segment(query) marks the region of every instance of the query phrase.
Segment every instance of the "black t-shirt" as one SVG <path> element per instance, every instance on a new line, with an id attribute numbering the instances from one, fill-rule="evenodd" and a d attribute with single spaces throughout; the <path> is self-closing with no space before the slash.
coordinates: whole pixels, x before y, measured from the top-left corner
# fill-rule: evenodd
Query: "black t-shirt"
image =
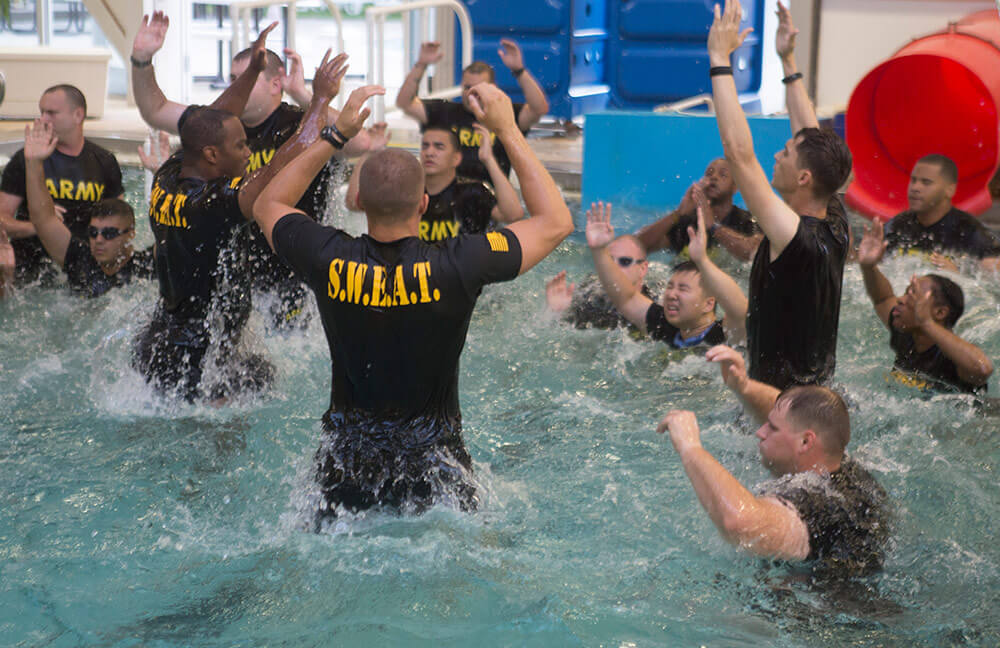
<path id="1" fill-rule="evenodd" d="M 57 150 L 43 162 L 46 186 L 56 205 L 66 208 L 63 221 L 75 237 L 86 238 L 91 215 L 90 208 L 94 203 L 106 198 L 115 198 L 123 194 L 122 175 L 118 162 L 112 153 L 86 139 L 83 148 L 78 156 L 69 156 Z M 25 222 L 29 220 L 26 198 L 26 173 L 24 153 L 22 148 L 14 154 L 4 170 L 0 184 L 0 191 L 24 198 L 14 217 Z M 47 255 L 38 237 L 11 240 L 19 268 L 23 266 L 37 267 Z"/>
<path id="2" fill-rule="evenodd" d="M 285 215 L 272 231 L 276 252 L 296 269 L 315 293 L 333 364 L 330 415 L 338 415 L 376 444 L 381 440 L 405 447 L 420 447 L 435 442 L 444 431 L 460 427 L 461 418 L 458 397 L 458 366 L 473 308 L 484 284 L 516 278 L 521 265 L 521 249 L 517 237 L 508 230 L 450 238 L 432 246 L 412 236 L 384 244 L 366 235 L 354 238 L 341 231 L 315 223 L 300 214 Z"/>
<path id="3" fill-rule="evenodd" d="M 887 242 L 887 251 L 900 250 L 918 250 L 926 252 L 948 252 L 966 254 L 978 258 L 1000 256 L 1000 240 L 972 215 L 953 207 L 942 219 L 929 227 L 925 228 L 920 224 L 915 213 L 910 211 L 904 212 L 896 216 L 885 225 L 885 238 Z"/>
<path id="4" fill-rule="evenodd" d="M 834 196 L 828 205 L 825 220 L 802 215 L 796 234 L 778 258 L 771 262 L 769 240 L 765 237 L 758 249 L 751 270 L 748 301 L 747 332 L 750 377 L 781 389 L 789 386 L 826 383 L 833 377 L 836 361 L 836 347 L 843 273 L 848 246 L 848 227 L 842 203 Z"/>
<path id="5" fill-rule="evenodd" d="M 890 534 L 891 517 L 886 493 L 874 478 L 855 461 L 846 457 L 838 470 L 826 475 L 810 472 L 787 475 L 764 485 L 761 494 L 778 498 L 793 506 L 807 527 L 810 547 L 809 560 L 817 560 L 826 568 L 849 575 L 865 574 L 881 568 Z"/>
<path id="6" fill-rule="evenodd" d="M 133 253 L 129 260 L 113 275 L 106 275 L 91 253 L 88 243 L 76 237 L 72 237 L 66 250 L 63 267 L 69 284 L 74 291 L 89 297 L 97 297 L 109 291 L 110 289 L 128 284 L 133 278 L 148 279 L 153 277 L 154 267 L 153 252 L 151 248 Z"/>
<path id="7" fill-rule="evenodd" d="M 473 234 L 484 233 L 491 226 L 491 213 L 497 202 L 493 190 L 485 182 L 458 176 L 447 187 L 437 194 L 430 195 L 427 209 L 421 218 L 419 236 L 421 240 L 435 242 L 463 234 Z"/>
<path id="8" fill-rule="evenodd" d="M 491 180 L 485 167 L 477 156 L 481 137 L 472 127 L 476 122 L 476 117 L 459 102 L 443 100 L 423 100 L 427 121 L 422 130 L 430 126 L 447 128 L 455 132 L 458 136 L 463 156 L 463 160 L 457 170 L 458 174 L 469 178 L 478 179 L 491 184 Z M 493 154 L 505 175 L 510 176 L 511 163 L 501 142 L 492 133 L 493 143 Z M 515 103 L 513 106 L 515 122 L 524 107 L 523 103 Z"/>
<path id="9" fill-rule="evenodd" d="M 890 346 L 896 353 L 894 364 L 894 371 L 902 372 L 901 382 L 924 389 L 951 391 L 955 390 L 972 393 L 986 390 L 986 385 L 977 386 L 964 382 L 959 376 L 955 363 L 946 356 L 936 344 L 921 352 L 917 351 L 912 335 L 897 330 L 894 324 L 895 317 L 890 313 Z"/>
<path id="10" fill-rule="evenodd" d="M 156 272 L 159 280 L 162 309 L 171 319 L 170 343 L 204 347 L 209 342 L 206 318 L 216 300 L 227 334 L 238 332 L 249 313 L 250 299 L 245 247 L 234 243 L 236 233 L 247 224 L 239 209 L 238 195 L 241 178 L 220 177 L 209 181 L 180 177 L 182 152 L 178 152 L 160 167 L 154 178 L 149 211 L 151 226 L 156 242 Z"/>
<path id="11" fill-rule="evenodd" d="M 729 212 L 719 223 L 741 234 L 749 236 L 760 233 L 759 228 L 748 211 L 734 205 Z M 687 230 L 688 226 L 697 228 L 697 214 L 687 214 L 679 217 L 677 224 L 667 233 L 671 249 L 677 252 L 681 252 L 688 246 L 690 239 Z M 716 246 L 716 239 L 710 235 L 708 241 L 708 247 Z"/>
<path id="12" fill-rule="evenodd" d="M 688 348 L 700 345 L 712 346 L 726 343 L 726 337 L 723 326 L 722 320 L 718 320 L 710 327 L 694 338 L 685 339 L 680 336 L 680 330 L 667 321 L 663 307 L 659 304 L 654 303 L 649 306 L 646 315 L 646 327 L 651 338 L 664 342 L 672 348 Z"/>
<path id="13" fill-rule="evenodd" d="M 579 329 L 589 328 L 610 329 L 622 327 L 634 328 L 628 320 L 619 312 L 614 304 L 607 295 L 597 275 L 589 275 L 575 290 L 569 307 L 561 318 Z M 642 294 L 648 298 L 653 299 L 652 295 L 648 286 L 644 284 L 641 288 Z"/>

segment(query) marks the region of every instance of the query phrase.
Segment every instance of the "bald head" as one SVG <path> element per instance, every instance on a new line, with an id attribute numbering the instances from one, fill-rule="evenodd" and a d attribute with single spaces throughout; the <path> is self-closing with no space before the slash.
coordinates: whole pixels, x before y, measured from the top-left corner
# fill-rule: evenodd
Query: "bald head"
<path id="1" fill-rule="evenodd" d="M 415 213 L 424 195 L 424 171 L 418 160 L 411 154 L 405 151 L 396 149 L 384 149 L 373 154 L 366 160 L 360 172 L 358 197 L 361 206 L 369 217 L 385 222 L 407 219 Z"/>

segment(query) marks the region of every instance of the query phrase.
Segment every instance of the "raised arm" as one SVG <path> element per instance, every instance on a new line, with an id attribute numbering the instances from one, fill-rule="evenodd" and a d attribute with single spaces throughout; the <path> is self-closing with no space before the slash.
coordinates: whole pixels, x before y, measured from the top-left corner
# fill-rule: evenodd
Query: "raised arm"
<path id="1" fill-rule="evenodd" d="M 687 190 L 677 208 L 665 216 L 639 229 L 635 234 L 648 254 L 669 247 L 669 234 L 678 223 L 680 218 L 695 211 L 695 206 L 693 196 L 693 190 L 698 183 L 694 182 Z"/>
<path id="2" fill-rule="evenodd" d="M 403 82 L 396 99 L 396 106 L 406 114 L 421 124 L 427 124 L 427 115 L 423 103 L 417 96 L 419 83 L 429 65 L 436 63 L 443 58 L 440 42 L 424 42 L 421 46 L 417 61 Z"/>
<path id="3" fill-rule="evenodd" d="M 256 40 L 252 43 L 250 61 L 243 73 L 230 83 L 228 87 L 211 103 L 210 107 L 228 112 L 239 117 L 243 112 L 252 90 L 260 74 L 266 67 L 267 60 L 266 39 L 269 33 L 279 24 L 275 21 L 261 31 Z"/>
<path id="4" fill-rule="evenodd" d="M 525 105 L 518 116 L 518 127 L 525 133 L 549 112 L 549 103 L 540 85 L 530 72 L 525 68 L 522 51 L 516 42 L 510 39 L 501 39 L 498 53 L 504 65 L 508 67 L 519 85 L 525 98 Z"/>
<path id="5" fill-rule="evenodd" d="M 315 134 L 311 144 L 303 140 L 308 147 L 281 168 L 268 183 L 253 206 L 253 216 L 273 250 L 272 232 L 275 225 L 282 217 L 290 213 L 303 213 L 294 207 L 315 176 L 337 150 L 327 139 L 316 139 Z M 340 114 L 334 126 L 345 137 L 349 139 L 361 131 L 364 123 L 370 113 L 368 108 L 362 109 L 363 104 L 372 96 L 385 93 L 381 86 L 364 86 L 353 91 Z M 317 102 L 322 86 L 314 82 L 313 104 Z M 321 79 L 322 66 L 317 72 L 317 81 Z M 342 148 L 345 142 L 339 140 Z M 314 105 L 309 111 L 316 110 Z"/>
<path id="6" fill-rule="evenodd" d="M 889 319 L 892 310 L 898 301 L 890 283 L 877 267 L 884 254 L 887 243 L 884 239 L 884 232 L 882 223 L 876 219 L 872 224 L 865 227 L 864 234 L 858 250 L 858 260 L 866 291 L 879 318 L 886 327 L 890 327 Z"/>
<path id="7" fill-rule="evenodd" d="M 707 233 L 705 227 L 705 213 L 708 208 L 704 205 L 699 205 L 697 212 L 697 229 L 688 226 L 689 244 L 688 249 L 691 259 L 699 268 L 702 286 L 705 292 L 713 296 L 723 308 L 724 316 L 723 324 L 733 340 L 741 340 L 745 335 L 745 325 L 748 301 L 737 283 L 726 273 L 716 266 L 707 253 Z"/>
<path id="8" fill-rule="evenodd" d="M 521 220 L 525 215 L 518 195 L 512 184 L 497 162 L 494 156 L 490 133 L 485 127 L 477 123 L 473 127 L 480 137 L 480 145 L 478 151 L 479 160 L 483 163 L 489 174 L 495 193 L 497 204 L 492 210 L 491 217 L 494 221 L 507 224 Z"/>
<path id="9" fill-rule="evenodd" d="M 706 353 L 706 361 L 719 363 L 721 375 L 726 386 L 738 396 L 744 406 L 758 423 L 763 423 L 773 407 L 780 393 L 778 389 L 767 384 L 751 379 L 747 376 L 744 359 L 740 353 L 726 345 L 719 345 L 709 349 Z"/>
<path id="10" fill-rule="evenodd" d="M 71 237 L 70 231 L 56 212 L 55 205 L 46 187 L 43 163 L 56 149 L 56 139 L 50 124 L 36 120 L 33 125 L 25 127 L 25 143 L 26 187 L 29 216 L 38 236 L 49 255 L 60 267 L 63 265 Z"/>
<path id="11" fill-rule="evenodd" d="M 595 267 L 603 288 L 618 310 L 627 320 L 647 335 L 646 315 L 653 302 L 647 297 L 627 278 L 609 252 L 607 247 L 614 239 L 614 229 L 610 221 L 612 208 L 610 203 L 600 202 L 591 206 L 587 213 L 586 238 L 592 253 Z"/>
<path id="12" fill-rule="evenodd" d="M 778 1 L 777 15 L 779 22 L 776 35 L 776 49 L 782 64 L 783 73 L 788 80 L 785 84 L 786 90 L 786 103 L 793 135 L 803 128 L 809 127 L 818 128 L 819 126 L 814 107 L 808 96 L 802 76 L 798 71 L 794 53 L 795 38 L 799 31 L 793 24 L 790 10 Z"/>
<path id="13" fill-rule="evenodd" d="M 493 84 L 481 83 L 470 89 L 470 103 L 476 120 L 497 135 L 503 145 L 520 182 L 522 194 L 530 217 L 511 224 L 507 228 L 518 237 L 522 252 L 521 274 L 533 267 L 559 245 L 573 230 L 572 216 L 551 176 L 535 155 L 515 122 L 509 97 Z"/>
<path id="14" fill-rule="evenodd" d="M 755 496 L 748 490 L 707 451 L 701 446 L 700 433 L 695 415 L 691 412 L 674 410 L 668 413 L 656 428 L 659 433 L 669 431 L 672 443 L 701 504 L 725 540 L 756 555 L 780 559 L 803 560 L 809 555 L 809 536 L 807 527 L 796 511 L 775 498 Z"/>
<path id="15" fill-rule="evenodd" d="M 755 154 L 749 125 L 740 103 L 732 74 L 717 74 L 711 78 L 716 112 L 716 118 L 726 158 L 738 189 L 770 242 L 771 260 L 776 259 L 793 238 L 799 226 L 799 217 L 773 190 Z M 720 16 L 718 4 L 715 8 L 715 17 L 709 33 L 708 44 L 710 65 L 714 67 L 730 67 L 730 56 L 743 42 L 750 29 L 740 32 L 739 27 L 742 13 L 739 0 L 726 0 L 725 13 Z"/>
<path id="16" fill-rule="evenodd" d="M 368 129 L 371 144 L 369 150 L 364 153 L 355 163 L 348 185 L 345 198 L 345 205 L 349 211 L 363 211 L 358 203 L 359 186 L 361 169 L 371 153 L 384 149 L 387 145 L 391 135 L 385 122 L 375 124 Z"/>
<path id="17" fill-rule="evenodd" d="M 161 49 L 169 24 L 169 18 L 161 11 L 155 11 L 152 16 L 144 15 L 139 30 L 134 39 L 131 60 L 133 93 L 141 116 L 145 122 L 154 128 L 178 135 L 178 121 L 187 106 L 167 99 L 158 85 L 152 64 L 153 55 Z"/>

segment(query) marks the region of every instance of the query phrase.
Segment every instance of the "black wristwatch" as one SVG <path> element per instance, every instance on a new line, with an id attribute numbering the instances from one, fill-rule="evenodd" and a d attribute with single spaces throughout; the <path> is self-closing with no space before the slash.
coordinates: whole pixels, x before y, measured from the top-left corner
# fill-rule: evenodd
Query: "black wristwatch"
<path id="1" fill-rule="evenodd" d="M 320 137 L 325 140 L 338 150 L 343 148 L 346 143 L 346 138 L 342 140 L 337 138 L 344 136 L 333 126 L 325 126 L 320 133 Z"/>

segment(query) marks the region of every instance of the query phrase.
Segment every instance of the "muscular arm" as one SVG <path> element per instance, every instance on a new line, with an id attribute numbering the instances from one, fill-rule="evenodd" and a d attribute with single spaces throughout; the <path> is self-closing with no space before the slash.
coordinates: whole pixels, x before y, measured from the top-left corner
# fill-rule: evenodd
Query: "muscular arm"
<path id="1" fill-rule="evenodd" d="M 640 228 L 635 234 L 646 251 L 647 254 L 666 248 L 669 244 L 668 236 L 670 232 L 677 224 L 681 215 L 678 209 L 654 222 Z"/>
<path id="2" fill-rule="evenodd" d="M 491 153 L 485 160 L 481 159 L 487 170 L 493 186 L 497 203 L 491 213 L 491 217 L 494 221 L 506 224 L 514 223 L 524 218 L 524 212 L 518 195 L 512 184 Z M 485 134 L 486 141 L 489 141 L 488 133 Z"/>
<path id="3" fill-rule="evenodd" d="M 175 134 L 179 134 L 178 121 L 187 106 L 168 100 L 163 93 L 156 80 L 153 65 L 139 68 L 132 64 L 132 80 L 134 97 L 142 119 L 153 128 Z"/>
<path id="4" fill-rule="evenodd" d="M 648 334 L 646 322 L 646 314 L 653 302 L 631 283 L 618 266 L 605 246 L 600 248 L 591 248 L 594 264 L 601 283 L 606 293 L 621 314 L 644 334 Z"/>
<path id="5" fill-rule="evenodd" d="M 986 383 L 993 372 L 993 367 L 992 363 L 982 350 L 974 344 L 964 340 L 952 331 L 932 320 L 922 325 L 921 329 L 956 366 L 957 372 L 962 381 L 978 386 Z"/>
<path id="6" fill-rule="evenodd" d="M 519 85 L 525 97 L 525 104 L 518 116 L 518 126 L 523 131 L 527 131 L 549 112 L 549 103 L 542 89 L 537 81 L 526 68 L 517 79 Z"/>
<path id="7" fill-rule="evenodd" d="M 422 101 L 417 97 L 418 85 L 426 70 L 427 64 L 418 60 L 403 82 L 396 99 L 396 106 L 406 114 L 421 124 L 427 124 L 427 115 Z"/>
<path id="8" fill-rule="evenodd" d="M 34 226 L 30 221 L 20 221 L 15 218 L 18 209 L 23 201 L 22 197 L 4 192 L 0 192 L 0 228 L 4 229 L 10 239 L 17 239 L 30 237 L 36 234 Z"/>
<path id="9" fill-rule="evenodd" d="M 56 212 L 54 203 L 45 186 L 43 162 L 41 159 L 26 159 L 26 187 L 30 218 L 39 238 L 50 256 L 62 268 L 71 237 L 70 232 Z"/>
<path id="10" fill-rule="evenodd" d="M 739 286 L 733 278 L 716 266 L 712 260 L 706 256 L 703 260 L 697 263 L 701 274 L 701 282 L 706 293 L 714 296 L 723 309 L 724 315 L 724 326 L 726 330 L 731 332 L 733 339 L 742 339 L 745 335 L 745 325 L 748 306 L 748 300 Z"/>

